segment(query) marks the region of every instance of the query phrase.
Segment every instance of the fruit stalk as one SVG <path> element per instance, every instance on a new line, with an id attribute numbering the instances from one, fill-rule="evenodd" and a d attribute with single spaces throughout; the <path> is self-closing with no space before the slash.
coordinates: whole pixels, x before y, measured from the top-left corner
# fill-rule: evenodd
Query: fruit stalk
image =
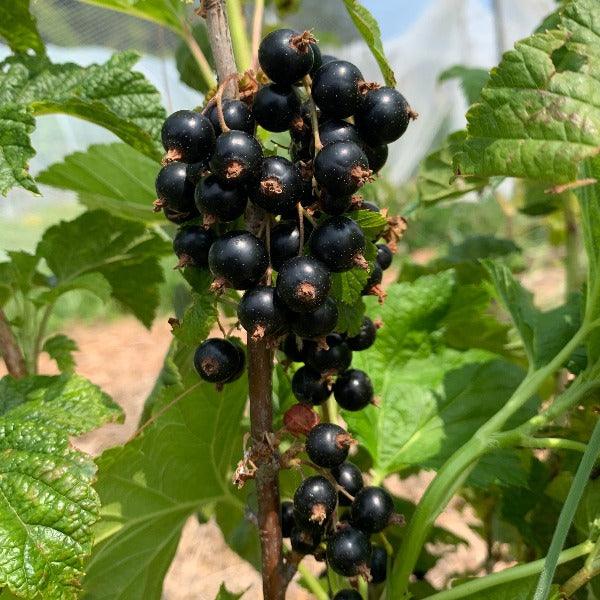
<path id="1" fill-rule="evenodd" d="M 22 353 L 4 312 L 0 308 L 0 354 L 2 355 L 8 371 L 14 378 L 21 378 L 27 376 L 26 364 Z"/>

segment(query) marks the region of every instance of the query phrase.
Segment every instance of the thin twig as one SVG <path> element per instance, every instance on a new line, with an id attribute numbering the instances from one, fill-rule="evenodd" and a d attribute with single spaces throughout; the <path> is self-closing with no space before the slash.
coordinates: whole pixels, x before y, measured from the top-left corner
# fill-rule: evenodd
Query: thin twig
<path id="1" fill-rule="evenodd" d="M 299 235 L 299 245 L 298 256 L 302 256 L 303 252 L 304 244 L 304 234 L 305 236 L 304 227 L 304 213 L 302 205 L 299 201 L 297 204 L 298 219 Z"/>
<path id="2" fill-rule="evenodd" d="M 181 29 L 184 40 L 196 62 L 208 88 L 213 88 L 217 83 L 214 77 L 212 68 L 198 43 L 195 38 L 192 31 L 186 21 L 182 18 L 181 23 Z"/>
<path id="3" fill-rule="evenodd" d="M 5 315 L 4 311 L 0 308 L 0 351 L 5 363 L 9 374 L 16 378 L 24 378 L 27 374 L 27 367 L 20 347 Z"/>
<path id="4" fill-rule="evenodd" d="M 264 0 L 255 0 L 252 29 L 252 46 L 253 68 L 256 72 L 258 68 L 258 49 L 260 44 L 264 14 Z"/>
<path id="5" fill-rule="evenodd" d="M 311 94 L 311 86 L 312 82 L 310 76 L 306 75 L 303 80 L 304 86 L 308 96 L 308 103 L 309 107 L 314 140 L 315 152 L 319 152 L 323 146 L 320 139 L 318 117 L 316 106 Z"/>

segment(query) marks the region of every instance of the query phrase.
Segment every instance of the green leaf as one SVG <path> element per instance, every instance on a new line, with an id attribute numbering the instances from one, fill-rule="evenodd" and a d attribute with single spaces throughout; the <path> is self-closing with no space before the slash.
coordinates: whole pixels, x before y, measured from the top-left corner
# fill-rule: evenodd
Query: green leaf
<path id="1" fill-rule="evenodd" d="M 8 58 L 0 64 L 0 173 L 0 193 L 5 195 L 12 186 L 19 185 L 31 191 L 38 191 L 28 171 L 28 161 L 34 153 L 28 137 L 34 127 L 34 116 L 57 113 L 72 115 L 105 127 L 131 146 L 155 160 L 160 158 L 162 151 L 158 138 L 165 113 L 160 103 L 159 93 L 141 74 L 131 70 L 139 57 L 134 53 L 126 52 L 115 55 L 104 64 L 85 67 L 70 63 L 55 66 L 47 58 L 24 55 Z"/>
<path id="2" fill-rule="evenodd" d="M 99 274 L 110 284 L 113 297 L 119 301 L 147 326 L 151 325 L 159 300 L 158 286 L 163 280 L 163 273 L 158 260 L 159 256 L 170 251 L 170 246 L 155 234 L 148 232 L 142 224 L 118 218 L 102 211 L 90 211 L 69 222 L 61 222 L 47 230 L 38 245 L 37 254 L 46 260 L 47 265 L 57 277 L 59 286 L 74 285 L 84 275 Z M 84 283 L 90 284 L 89 277 Z"/>
<path id="3" fill-rule="evenodd" d="M 597 42 L 600 31 L 597 2 L 593 0 L 575 0 L 565 4 L 556 29 L 536 34 L 515 44 L 515 49 L 505 53 L 499 66 L 492 70 L 489 81 L 482 91 L 482 101 L 471 108 L 467 114 L 468 136 L 462 150 L 455 158 L 462 174 L 483 176 L 500 175 L 522 177 L 559 183 L 575 181 L 578 163 L 587 157 L 596 155 L 600 146 L 600 53 Z"/>
<path id="4" fill-rule="evenodd" d="M 42 350 L 47 353 L 52 359 L 56 361 L 58 367 L 61 372 L 73 372 L 76 364 L 73 355 L 79 348 L 74 340 L 63 334 L 58 334 L 48 339 L 44 342 Z"/>
<path id="5" fill-rule="evenodd" d="M 216 600 L 238 600 L 242 597 L 245 592 L 237 593 L 232 593 L 227 590 L 225 585 L 223 582 L 215 599 Z"/>
<path id="6" fill-rule="evenodd" d="M 27 295 L 35 284 L 42 285 L 46 285 L 46 279 L 38 273 L 37 268 L 39 261 L 39 257 L 22 251 L 7 252 L 10 261 L 6 262 L 0 263 L 0 304 L 7 300 L 10 296 L 18 291 Z"/>
<path id="7" fill-rule="evenodd" d="M 347 217 L 355 221 L 360 226 L 367 240 L 377 240 L 387 225 L 387 218 L 379 212 L 375 212 L 370 210 L 357 210 L 346 214 Z"/>
<path id="8" fill-rule="evenodd" d="M 453 155 L 465 140 L 466 136 L 466 131 L 459 131 L 452 134 L 446 139 L 442 148 L 428 155 L 420 164 L 417 182 L 417 188 L 420 202 L 426 205 L 432 205 L 443 200 L 447 200 L 459 197 L 469 192 L 478 191 L 486 187 L 489 182 L 487 178 L 479 177 L 471 177 L 466 179 L 456 174 L 453 164 Z"/>
<path id="9" fill-rule="evenodd" d="M 29 0 L 13 0 L 9 2 L 0 3 L 0 36 L 7 41 L 9 46 L 14 53 L 25 52 L 32 50 L 38 54 L 43 54 L 45 50 L 44 44 L 38 32 L 35 19 L 31 14 L 29 10 Z"/>
<path id="10" fill-rule="evenodd" d="M 60 189 L 76 192 L 80 202 L 90 209 L 103 209 L 117 216 L 145 222 L 162 222 L 163 216 L 152 211 L 152 203 L 156 196 L 154 185 L 157 169 L 156 162 L 127 145 L 122 143 L 92 145 L 84 152 L 77 152 L 68 156 L 60 163 L 55 163 L 36 177 L 38 182 Z"/>
<path id="11" fill-rule="evenodd" d="M 162 591 L 162 581 L 176 550 L 182 527 L 188 517 L 209 504 L 225 501 L 241 505 L 230 489 L 230 474 L 242 451 L 240 424 L 246 403 L 247 385 L 245 378 L 225 386 L 223 391 L 217 392 L 213 386 L 199 380 L 193 369 L 189 348 L 182 348 L 174 359 L 180 370 L 182 383 L 164 387 L 155 407 L 155 420 L 126 445 L 106 451 L 98 461 L 99 471 L 96 487 L 102 501 L 102 518 L 97 527 L 96 544 L 84 584 L 89 599 L 160 600 Z"/>
<path id="12" fill-rule="evenodd" d="M 396 80 L 392 69 L 385 56 L 381 38 L 381 34 L 378 23 L 368 10 L 356 0 L 344 0 L 344 4 L 349 15 L 358 31 L 369 48 L 380 68 L 386 85 L 392 87 L 396 87 Z"/>
<path id="13" fill-rule="evenodd" d="M 475 261 L 486 258 L 493 258 L 510 256 L 511 254 L 520 253 L 521 249 L 517 246 L 513 240 L 500 238 L 489 235 L 473 235 L 467 237 L 458 244 L 454 244 L 449 247 L 447 257 L 449 261 L 456 264 L 467 261 Z"/>
<path id="14" fill-rule="evenodd" d="M 460 82 L 467 102 L 470 105 L 478 101 L 481 95 L 481 91 L 488 80 L 489 74 L 486 69 L 467 67 L 463 65 L 456 65 L 444 70 L 439 76 L 437 80 L 441 82 L 457 78 Z"/>

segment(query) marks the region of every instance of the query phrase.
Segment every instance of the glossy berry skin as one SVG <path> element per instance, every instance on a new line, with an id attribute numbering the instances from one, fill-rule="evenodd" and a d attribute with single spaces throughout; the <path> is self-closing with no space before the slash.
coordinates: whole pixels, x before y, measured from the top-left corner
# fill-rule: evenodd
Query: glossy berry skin
<path id="1" fill-rule="evenodd" d="M 215 239 L 215 235 L 212 230 L 197 226 L 188 226 L 179 229 L 173 241 L 173 248 L 176 255 L 186 264 L 190 264 L 197 267 L 208 267 L 208 254 L 210 247 Z"/>
<path id="2" fill-rule="evenodd" d="M 364 488 L 358 492 L 351 506 L 351 522 L 354 527 L 368 534 L 378 533 L 387 527 L 394 512 L 394 504 L 391 496 L 386 490 L 380 487 L 373 487 L 369 486 Z"/>
<path id="3" fill-rule="evenodd" d="M 186 163 L 195 163 L 203 161 L 209 158 L 215 146 L 215 133 L 209 118 L 197 112 L 188 110 L 180 110 L 170 115 L 163 124 L 161 132 L 161 138 L 164 150 L 178 153 L 177 159 Z"/>
<path id="4" fill-rule="evenodd" d="M 354 64 L 342 60 L 336 60 L 325 63 L 314 75 L 312 85 L 312 96 L 317 106 L 329 117 L 344 118 L 354 115 L 361 102 L 361 95 L 359 89 L 359 84 L 363 79 L 362 73 Z"/>
<path id="5" fill-rule="evenodd" d="M 311 429 L 307 436 L 306 443 L 306 451 L 311 461 L 318 466 L 326 468 L 332 468 L 337 466 L 344 462 L 348 455 L 351 439 L 347 432 L 341 427 L 332 423 L 320 423 Z"/>
<path id="6" fill-rule="evenodd" d="M 306 526 L 313 527 L 317 525 L 323 525 L 331 516 L 336 508 L 337 500 L 337 493 L 331 482 L 325 477 L 321 475 L 315 475 L 305 478 L 297 489 L 294 495 L 294 515 L 296 522 L 299 526 Z"/>
<path id="7" fill-rule="evenodd" d="M 256 122 L 251 110 L 246 103 L 239 100 L 227 99 L 223 99 L 222 102 L 223 115 L 225 123 L 229 129 L 244 131 L 251 135 L 255 134 Z M 221 126 L 219 121 L 217 105 L 213 104 L 206 113 L 212 125 L 216 135 L 219 136 L 222 132 Z"/>
<path id="8" fill-rule="evenodd" d="M 294 39 L 300 37 L 299 33 L 290 29 L 278 29 L 265 36 L 259 45 L 258 54 L 259 64 L 266 75 L 273 81 L 277 83 L 290 85 L 301 79 L 310 72 L 313 66 L 314 58 L 312 49 L 309 44 L 294 44 Z"/>
<path id="9" fill-rule="evenodd" d="M 249 187 L 249 195 L 252 202 L 272 214 L 277 215 L 293 211 L 299 201 L 303 184 L 300 172 L 296 166 L 286 158 L 278 156 L 263 157 L 256 180 Z"/>
<path id="10" fill-rule="evenodd" d="M 366 283 L 362 292 L 362 295 L 366 295 L 370 294 L 373 287 L 381 284 L 383 273 L 380 265 L 376 261 L 372 268 L 368 279 Z"/>
<path id="11" fill-rule="evenodd" d="M 280 508 L 280 521 L 282 533 L 282 538 L 289 538 L 292 530 L 295 526 L 295 522 L 293 516 L 293 502 L 289 501 L 282 501 Z"/>
<path id="12" fill-rule="evenodd" d="M 220 236 L 212 245 L 209 252 L 209 268 L 215 277 L 223 279 L 229 286 L 239 290 L 244 290 L 255 286 L 265 273 L 269 263 L 267 250 L 263 242 L 251 233 L 244 231 L 233 231 Z"/>
<path id="13" fill-rule="evenodd" d="M 380 208 L 374 203 L 369 201 L 364 201 L 363 203 L 362 201 L 361 209 L 365 210 L 369 210 L 369 211 L 378 213 L 380 212 Z"/>
<path id="14" fill-rule="evenodd" d="M 383 271 L 387 270 L 391 266 L 393 258 L 393 254 L 389 247 L 385 244 L 381 243 L 376 245 L 377 251 L 376 260 Z"/>
<path id="15" fill-rule="evenodd" d="M 330 194 L 324 189 L 322 189 L 319 198 L 319 208 L 328 215 L 337 216 L 346 212 L 351 208 L 352 200 L 352 196 L 348 195 L 334 195 Z"/>
<path id="16" fill-rule="evenodd" d="M 370 557 L 371 549 L 371 545 L 367 536 L 361 531 L 352 527 L 345 527 L 329 536 L 327 544 L 327 557 L 328 565 L 337 573 L 349 577 L 358 575 L 367 565 Z"/>
<path id="17" fill-rule="evenodd" d="M 344 462 L 330 471 L 338 484 L 344 488 L 353 498 L 364 486 L 363 477 L 360 469 L 353 464 L 348 462 Z M 339 492 L 338 499 L 340 506 L 350 506 L 351 502 L 350 498 L 342 492 Z"/>
<path id="18" fill-rule="evenodd" d="M 280 346 L 280 349 L 286 356 L 290 360 L 294 362 L 305 362 L 305 343 L 294 334 L 288 334 Z"/>
<path id="19" fill-rule="evenodd" d="M 343 216 L 335 216 L 327 219 L 312 232 L 309 241 L 309 247 L 312 255 L 323 263 L 329 269 L 334 272 L 342 272 L 357 266 L 356 262 L 357 258 L 362 256 L 366 243 L 364 235 L 360 227 L 350 218 Z"/>
<path id="20" fill-rule="evenodd" d="M 343 589 L 338 592 L 333 598 L 333 600 L 362 600 L 362 596 L 356 590 L 350 589 Z"/>
<path id="21" fill-rule="evenodd" d="M 240 366 L 243 368 L 242 355 L 238 347 L 230 341 L 218 338 L 209 338 L 202 343 L 197 349 L 194 356 L 194 365 L 196 370 L 202 379 L 209 382 L 219 384 L 228 382 L 233 380 L 238 373 L 241 373 Z"/>
<path id="22" fill-rule="evenodd" d="M 321 532 L 316 529 L 303 529 L 298 527 L 294 527 L 291 532 L 290 539 L 292 550 L 297 553 L 303 555 L 311 554 L 319 547 L 321 540 Z"/>
<path id="23" fill-rule="evenodd" d="M 312 75 L 322 66 L 322 55 L 319 46 L 314 42 L 309 45 L 313 53 L 313 64 L 309 74 Z"/>
<path id="24" fill-rule="evenodd" d="M 327 340 L 329 347 L 327 350 L 320 348 L 314 343 L 308 344 L 305 353 L 305 362 L 314 369 L 322 373 L 345 371 L 350 365 L 352 361 L 352 352 L 346 343 L 342 342 L 334 345 L 329 344 L 329 340 Z"/>
<path id="25" fill-rule="evenodd" d="M 395 89 L 387 87 L 381 87 L 367 92 L 359 109 L 355 116 L 356 126 L 363 140 L 369 145 L 374 146 L 391 143 L 400 138 L 406 130 L 410 121 L 411 110 L 405 98 Z"/>
<path id="26" fill-rule="evenodd" d="M 301 337 L 311 339 L 316 339 L 324 337 L 331 333 L 335 328 L 338 320 L 338 311 L 337 304 L 332 298 L 328 297 L 323 304 L 314 311 L 309 313 L 299 313 L 293 312 L 290 316 L 290 322 L 292 331 Z"/>
<path id="27" fill-rule="evenodd" d="M 280 270 L 284 263 L 293 258 L 299 254 L 300 232 L 296 223 L 290 221 L 288 222 L 281 222 L 274 227 L 271 231 L 270 242 L 270 247 L 271 265 L 276 271 Z"/>
<path id="28" fill-rule="evenodd" d="M 178 224 L 198 217 L 198 212 L 194 203 L 194 185 L 187 177 L 187 168 L 184 163 L 173 161 L 161 168 L 156 179 L 155 185 L 158 198 L 163 204 L 162 208 L 166 217 L 171 221 Z"/>
<path id="29" fill-rule="evenodd" d="M 363 371 L 356 369 L 349 369 L 338 376 L 333 388 L 336 401 L 343 408 L 350 411 L 358 411 L 370 404 L 373 400 L 373 389 L 371 381 L 367 374 Z"/>
<path id="30" fill-rule="evenodd" d="M 387 562 L 388 556 L 386 550 L 380 546 L 372 546 L 371 557 L 369 565 L 372 579 L 371 583 L 375 584 L 382 583 L 386 580 L 387 572 Z"/>
<path id="31" fill-rule="evenodd" d="M 292 379 L 292 391 L 297 400 L 302 403 L 309 404 L 314 406 L 322 404 L 330 396 L 331 392 L 327 383 L 319 372 L 315 371 L 309 367 L 304 366 L 296 371 Z"/>
<path id="32" fill-rule="evenodd" d="M 379 172 L 387 162 L 389 151 L 388 146 L 384 144 L 385 145 L 371 146 L 364 145 L 363 149 L 367 157 L 370 169 L 375 173 Z"/>
<path id="33" fill-rule="evenodd" d="M 195 204 L 200 213 L 206 216 L 210 216 L 215 218 L 221 222 L 230 222 L 235 220 L 243 214 L 247 205 L 247 195 L 246 191 L 243 187 L 225 183 L 213 175 L 209 175 L 201 180 L 195 190 Z"/>
<path id="34" fill-rule="evenodd" d="M 317 309 L 324 304 L 331 287 L 331 275 L 329 270 L 319 261 L 312 257 L 298 256 L 286 261 L 279 270 L 276 285 L 278 295 L 289 308 L 296 312 L 308 313 Z"/>
<path id="35" fill-rule="evenodd" d="M 253 112 L 257 123 L 262 127 L 268 131 L 275 132 L 283 132 L 290 128 L 293 120 L 300 115 L 300 101 L 292 87 L 287 85 L 273 84 L 269 84 L 260 88 L 254 100 L 253 107 Z"/>
<path id="36" fill-rule="evenodd" d="M 240 323 L 253 339 L 274 338 L 286 332 L 287 328 L 287 310 L 277 296 L 274 287 L 268 286 L 257 286 L 246 291 L 238 305 L 237 313 Z"/>
<path id="37" fill-rule="evenodd" d="M 323 146 L 339 141 L 352 142 L 358 145 L 362 145 L 362 141 L 354 125 L 344 120 L 338 119 L 331 119 L 326 121 L 319 126 L 319 134 L 320 140 Z"/>
<path id="38" fill-rule="evenodd" d="M 375 341 L 377 330 L 372 320 L 368 316 L 364 316 L 363 322 L 357 335 L 346 339 L 346 342 L 349 348 L 356 351 L 361 351 L 371 347 Z"/>
<path id="39" fill-rule="evenodd" d="M 231 130 L 220 135 L 216 141 L 214 153 L 209 163 L 212 173 L 225 183 L 236 184 L 247 180 L 257 174 L 262 157 L 262 149 L 258 141 L 251 135 L 243 131 Z"/>
<path id="40" fill-rule="evenodd" d="M 370 174 L 368 159 L 359 145 L 349 141 L 341 141 L 328 144 L 316 155 L 314 163 L 314 175 L 317 183 L 333 195 L 352 195 L 367 181 Z"/>

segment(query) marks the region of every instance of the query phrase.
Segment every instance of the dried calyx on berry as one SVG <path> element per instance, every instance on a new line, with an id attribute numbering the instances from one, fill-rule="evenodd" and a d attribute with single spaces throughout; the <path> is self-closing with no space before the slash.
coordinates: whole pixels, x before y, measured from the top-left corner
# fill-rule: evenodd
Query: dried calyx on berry
<path id="1" fill-rule="evenodd" d="M 242 374 L 245 362 L 245 355 L 242 349 L 237 345 L 228 340 L 217 338 L 209 338 L 202 343 L 197 349 L 194 355 L 194 365 L 201 378 L 209 382 L 219 384 L 227 383 L 235 380 Z"/>
<path id="2" fill-rule="evenodd" d="M 306 445 L 306 451 L 311 461 L 320 467 L 331 468 L 338 466 L 345 461 L 348 455 L 349 449 L 354 442 L 351 436 L 341 427 L 332 423 L 320 423 L 311 429 L 307 436 Z"/>
<path id="3" fill-rule="evenodd" d="M 288 311 L 276 294 L 274 288 L 270 286 L 257 286 L 246 291 L 239 303 L 237 312 L 240 323 L 248 333 L 251 338 L 256 341 L 266 338 L 272 339 L 284 335 L 288 328 Z"/>

